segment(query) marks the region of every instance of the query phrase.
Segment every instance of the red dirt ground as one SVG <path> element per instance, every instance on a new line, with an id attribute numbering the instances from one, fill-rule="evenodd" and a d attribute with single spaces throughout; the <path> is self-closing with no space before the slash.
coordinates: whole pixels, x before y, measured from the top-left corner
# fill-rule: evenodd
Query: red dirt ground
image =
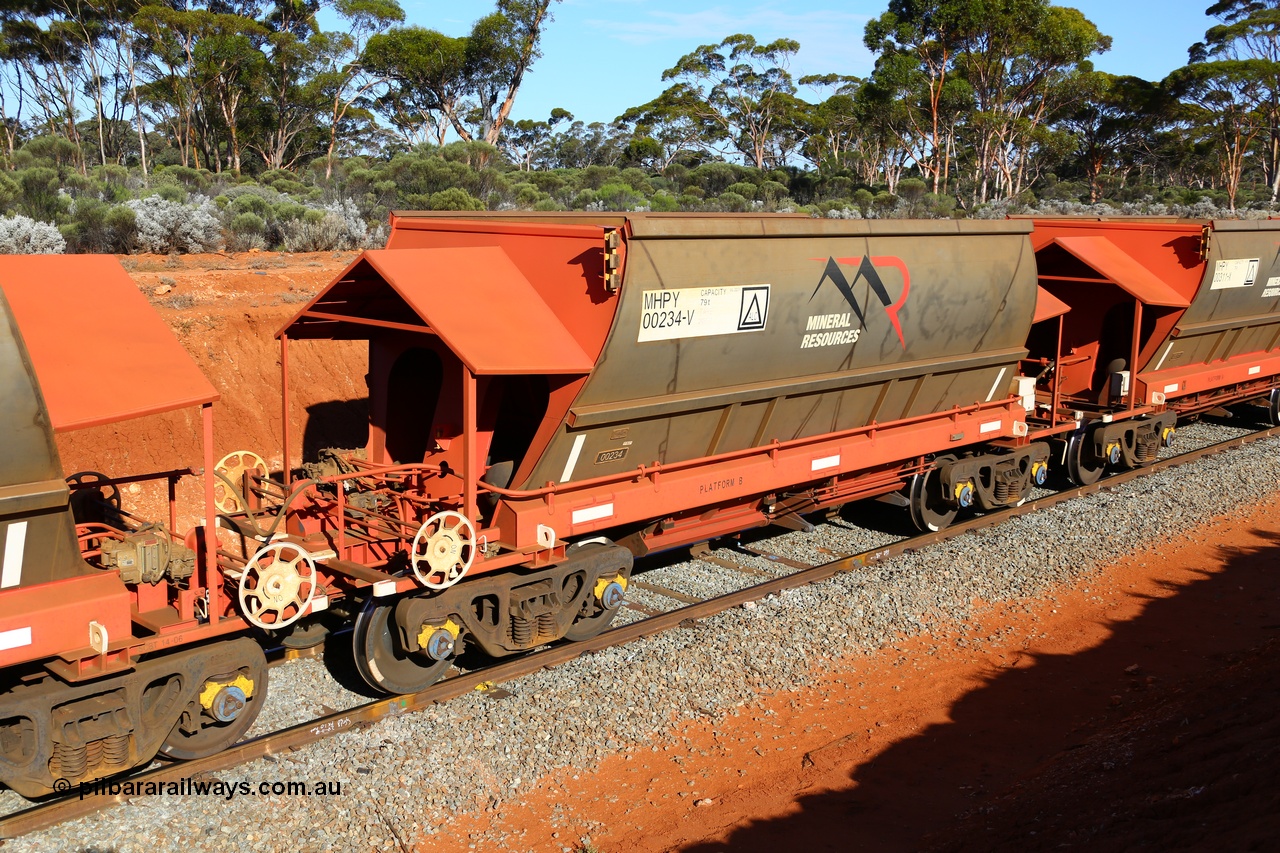
<path id="1" fill-rule="evenodd" d="M 576 770 L 545 779 L 520 803 L 458 818 L 417 849 L 454 849 L 467 837 L 480 849 L 577 850 L 584 836 L 599 851 L 776 851 L 780 850 L 967 851 L 1081 848 L 1092 850 L 1262 850 L 1280 846 L 1280 685 L 1280 581 L 1275 550 L 1280 534 L 1275 500 L 1251 515 L 1224 519 L 1109 568 L 1102 576 L 1027 606 L 989 608 L 978 622 L 952 634 L 922 637 L 841 665 L 813 688 L 765 695 L 735 719 L 684 726 L 658 748 L 606 760 L 597 771 Z"/>
<path id="2" fill-rule="evenodd" d="M 460 816 L 417 848 L 543 850 L 579 849 L 585 835 L 600 851 L 901 850 L 1105 849 L 1235 850 L 1280 848 L 1280 801 L 1276 771 L 1280 740 L 1280 582 L 1275 548 L 1280 536 L 1280 503 L 1272 502 L 1251 514 L 1225 519 L 1125 561 L 1093 580 L 1031 605 L 993 608 L 963 630 L 896 643 L 893 648 L 844 662 L 809 689 L 771 693 L 719 724 L 689 724 L 650 749 L 544 779 L 519 803 Z M 351 254 L 280 255 L 256 254 L 121 259 L 222 394 L 215 439 L 217 453 L 250 448 L 280 467 L 279 348 L 272 336 L 309 297 L 345 267 Z M 295 430 L 290 462 L 323 447 L 363 444 L 365 350 L 360 343 L 296 343 L 290 348 Z M 131 473 L 200 464 L 197 412 L 181 413 L 59 436 L 65 469 Z M 182 487 L 184 529 L 201 515 L 195 478 Z M 162 493 L 146 487 L 129 496 L 158 518 Z M 319 413 L 332 425 L 326 433 L 310 422 Z"/>

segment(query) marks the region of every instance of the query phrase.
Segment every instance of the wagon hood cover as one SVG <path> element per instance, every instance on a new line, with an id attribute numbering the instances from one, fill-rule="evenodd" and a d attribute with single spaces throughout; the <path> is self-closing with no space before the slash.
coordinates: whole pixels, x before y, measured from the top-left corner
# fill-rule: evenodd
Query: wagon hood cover
<path id="1" fill-rule="evenodd" d="M 54 430 L 65 431 L 101 425 L 216 401 L 219 396 L 204 374 L 114 257 L 102 255 L 37 255 L 0 258 L 0 283 L 29 354 Z"/>
<path id="2" fill-rule="evenodd" d="M 1037 286 L 1037 301 L 1033 319 L 1033 323 L 1038 323 L 1064 314 L 1070 311 L 1070 306 L 1041 286 Z"/>
<path id="3" fill-rule="evenodd" d="M 454 248 L 389 249 L 366 251 L 277 333 L 277 337 L 324 339 L 367 339 L 372 327 L 436 333 L 474 374 L 586 374 L 595 364 L 503 249 L 495 246 Z"/>
<path id="4" fill-rule="evenodd" d="M 1072 236 L 1068 237 L 1057 237 L 1054 242 L 1107 279 L 1113 282 L 1146 305 L 1186 308 L 1191 303 L 1153 273 L 1145 266 L 1106 237 L 1100 236 Z"/>

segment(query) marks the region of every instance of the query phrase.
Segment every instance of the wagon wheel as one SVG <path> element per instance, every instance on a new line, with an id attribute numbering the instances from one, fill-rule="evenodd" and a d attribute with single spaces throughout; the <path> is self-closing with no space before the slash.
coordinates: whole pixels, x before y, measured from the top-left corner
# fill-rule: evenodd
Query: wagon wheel
<path id="1" fill-rule="evenodd" d="M 422 584 L 432 589 L 446 589 L 461 580 L 473 563 L 476 553 L 476 531 L 471 521 L 456 511 L 444 511 L 431 516 L 420 527 L 413 541 L 410 554 L 413 573 Z"/>
<path id="2" fill-rule="evenodd" d="M 936 532 L 946 528 L 953 522 L 959 509 L 946 501 L 939 469 L 944 464 L 956 461 L 954 456 L 947 455 L 936 458 L 930 468 L 912 477 L 909 489 L 909 506 L 912 522 L 920 532 Z"/>
<path id="3" fill-rule="evenodd" d="M 103 473 L 91 470 L 84 470 L 66 477 L 66 481 L 72 490 L 70 500 L 73 516 L 77 523 L 104 523 L 116 527 L 122 526 L 122 500 L 119 488 Z"/>
<path id="4" fill-rule="evenodd" d="M 586 589 L 581 610 L 565 633 L 564 638 L 573 641 L 589 639 L 601 633 L 609 627 L 621 608 L 623 597 L 618 590 L 601 589 L 605 594 L 603 601 L 594 589 Z M 581 575 L 570 575 L 567 579 L 563 599 L 571 599 L 582 590 L 568 586 L 582 583 Z M 601 543 L 594 542 L 570 545 L 568 555 L 587 548 L 600 547 Z M 624 579 L 629 578 L 630 570 L 622 572 Z"/>
<path id="5" fill-rule="evenodd" d="M 315 565 L 310 555 L 297 545 L 284 541 L 269 544 L 258 551 L 245 566 L 239 580 L 239 598 L 240 610 L 245 619 L 257 627 L 274 630 L 289 626 L 302 617 L 313 599 L 317 586 Z"/>
<path id="6" fill-rule="evenodd" d="M 395 603 L 382 603 L 380 599 L 370 598 L 355 619 L 352 632 L 354 661 L 358 672 L 368 685 L 382 692 L 393 694 L 415 693 L 427 688 L 445 675 L 452 663 L 452 656 L 435 662 L 424 654 L 414 654 L 402 647 L 398 632 L 390 622 Z"/>
<path id="7" fill-rule="evenodd" d="M 241 491 L 244 487 L 244 476 L 247 472 L 256 471 L 263 477 L 268 473 L 265 461 L 257 454 L 251 451 L 233 451 L 222 458 L 215 466 L 215 472 L 222 476 L 215 479 L 214 490 L 214 503 L 219 512 L 228 514 L 242 511 L 247 507 L 246 495 Z"/>
<path id="8" fill-rule="evenodd" d="M 267 698 L 267 666 L 265 656 L 258 645 L 245 643 L 245 656 L 239 667 L 227 672 L 206 675 L 200 685 L 199 695 L 189 703 L 160 748 L 161 753 L 171 758 L 182 760 L 192 760 L 215 754 L 233 745 L 247 732 Z"/>
<path id="9" fill-rule="evenodd" d="M 1103 475 L 1107 462 L 1095 454 L 1093 436 L 1084 431 L 1078 431 L 1072 435 L 1068 442 L 1066 457 L 1067 473 L 1071 482 L 1079 486 L 1087 486 L 1096 483 Z"/>

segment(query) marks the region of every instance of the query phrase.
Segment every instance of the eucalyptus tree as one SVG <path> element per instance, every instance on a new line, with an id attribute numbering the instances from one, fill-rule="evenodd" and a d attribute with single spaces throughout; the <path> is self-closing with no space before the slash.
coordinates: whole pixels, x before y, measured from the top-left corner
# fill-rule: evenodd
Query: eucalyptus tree
<path id="1" fill-rule="evenodd" d="M 131 18 L 138 8 L 138 0 L 49 0 L 45 10 L 50 23 L 49 32 L 53 35 L 55 20 L 62 38 L 74 43 L 77 47 L 74 57 L 80 63 L 82 76 L 81 92 L 92 101 L 94 131 L 99 163 L 123 162 L 125 141 L 121 137 L 121 128 L 128 129 L 122 120 L 129 102 L 124 90 L 133 90 L 136 121 L 138 105 L 132 70 L 136 64 L 135 41 L 131 29 Z"/>
<path id="2" fill-rule="evenodd" d="M 1097 71 L 1087 73 L 1081 82 L 1087 94 L 1074 108 L 1059 119 L 1056 125 L 1069 133 L 1075 141 L 1074 159 L 1088 182 L 1090 204 L 1099 201 L 1101 191 L 1100 180 L 1106 172 L 1124 173 L 1140 164 L 1139 155 L 1148 149 L 1155 134 L 1168 119 L 1171 106 L 1166 92 L 1158 85 L 1134 76 L 1119 76 Z"/>
<path id="3" fill-rule="evenodd" d="M 861 113 L 876 132 L 875 145 L 882 152 L 886 183 L 895 187 L 907 162 L 914 165 L 936 193 L 948 193 L 952 166 L 957 156 L 958 136 L 972 112 L 973 94 L 967 82 L 953 73 L 945 74 L 941 83 L 931 80 L 928 69 L 920 65 L 912 55 L 896 51 L 880 57 L 871 76 L 859 91 L 857 100 Z"/>
<path id="4" fill-rule="evenodd" d="M 528 69 L 541 56 L 540 42 L 543 29 L 551 19 L 549 8 L 553 0 L 497 0 L 495 11 L 476 22 L 467 41 L 467 72 L 472 98 L 472 106 L 468 116 L 476 137 L 491 145 L 497 144 Z"/>
<path id="5" fill-rule="evenodd" d="M 1280 0 L 1220 0 L 1206 10 L 1207 15 L 1218 18 L 1221 23 L 1207 30 L 1204 40 L 1189 50 L 1191 65 L 1227 61 L 1242 64 L 1220 67 L 1223 74 L 1236 74 L 1228 68 L 1236 68 L 1239 74 L 1251 76 L 1258 87 L 1251 96 L 1265 118 L 1267 127 L 1264 133 L 1267 141 L 1263 162 L 1266 179 L 1270 187 L 1270 201 L 1275 203 L 1280 192 Z"/>
<path id="6" fill-rule="evenodd" d="M 410 126 L 414 121 L 437 126 L 440 143 L 450 128 L 464 141 L 480 140 L 490 145 L 497 145 L 527 71 L 539 56 L 542 31 L 550 20 L 550 0 L 497 0 L 494 12 L 477 20 L 467 36 L 451 37 L 437 31 L 415 26 L 399 27 L 370 38 L 364 52 L 364 65 L 388 78 L 392 83 L 378 103 L 400 126 Z"/>
<path id="7" fill-rule="evenodd" d="M 539 121 L 528 119 L 506 123 L 499 146 L 522 171 L 531 171 L 536 160 L 544 159 L 555 127 L 565 121 L 572 122 L 574 117 L 569 111 L 557 107 L 552 109 L 547 120 Z"/>
<path id="8" fill-rule="evenodd" d="M 255 125 L 251 148 L 258 153 L 267 169 L 291 168 L 298 160 L 319 148 L 320 131 L 316 120 L 327 107 L 327 96 L 316 76 L 323 68 L 323 59 L 327 41 L 321 34 L 316 18 L 320 5 L 319 0 L 274 0 L 260 21 L 266 32 L 258 46 L 263 58 L 261 82 L 253 113 Z"/>
<path id="9" fill-rule="evenodd" d="M 167 127 L 182 165 L 240 172 L 244 147 L 253 145 L 253 113 L 258 110 L 257 92 L 266 88 L 267 66 L 259 45 L 269 36 L 269 30 L 255 19 L 220 7 L 176 9 L 168 5 L 147 5 L 140 8 L 132 20 L 143 52 L 139 68 L 143 81 L 142 96 L 163 127 Z M 246 140 L 241 128 L 249 122 L 250 139 Z"/>
<path id="10" fill-rule="evenodd" d="M 656 98 L 644 104 L 627 109 L 614 122 L 628 128 L 633 138 L 639 140 L 648 139 L 657 145 L 654 160 L 655 171 L 665 174 L 670 165 L 682 158 L 696 153 L 711 151 L 728 137 L 724 127 L 707 107 L 698 90 L 683 82 L 667 89 Z"/>
<path id="11" fill-rule="evenodd" d="M 376 103 L 380 112 L 387 117 L 403 138 L 411 143 L 428 139 L 442 146 L 450 127 L 461 128 L 462 139 L 471 139 L 460 117 L 461 105 L 467 93 L 466 62 L 466 40 L 417 26 L 395 27 L 387 32 L 372 36 L 366 44 L 361 60 L 362 66 L 389 81 L 387 87 Z"/>
<path id="12" fill-rule="evenodd" d="M 0 6 L 0 35 L 3 39 L 5 58 L 15 66 L 17 74 L 12 78 L 24 98 L 33 103 L 40 114 L 39 123 L 45 132 L 61 135 L 77 146 L 82 142 L 78 128 L 81 110 L 79 96 L 86 86 L 92 87 L 85 58 L 87 48 L 83 28 L 66 18 L 53 0 L 16 0 Z"/>
<path id="13" fill-rule="evenodd" d="M 1256 141 L 1267 133 L 1269 124 L 1265 109 L 1266 93 L 1264 83 L 1256 74 L 1251 62 L 1244 60 L 1218 60 L 1192 63 L 1171 73 L 1164 81 L 1172 95 L 1181 101 L 1181 117 L 1193 130 L 1211 141 L 1217 156 L 1220 181 L 1228 196 L 1230 209 L 1235 211 L 1237 197 L 1250 150 Z"/>
<path id="14" fill-rule="evenodd" d="M 683 57 L 662 75 L 664 81 L 673 80 L 687 88 L 678 91 L 668 90 L 673 101 L 680 101 L 693 92 L 697 97 L 689 101 L 699 118 L 718 124 L 728 143 L 756 168 L 773 168 L 785 165 L 787 154 L 799 142 L 787 126 L 794 117 L 796 86 L 787 68 L 790 59 L 800 48 L 799 41 L 783 38 L 762 45 L 751 35 L 735 33 L 716 45 L 703 45 Z"/>
<path id="15" fill-rule="evenodd" d="M 947 139 L 948 113 L 953 113 L 944 103 L 948 84 L 955 75 L 954 61 L 973 0 L 890 0 L 888 10 L 866 25 L 863 42 L 870 51 L 880 54 L 873 75 L 882 91 L 891 91 L 912 109 L 902 115 L 901 141 L 910 148 L 922 174 L 931 182 L 933 193 L 943 192 L 944 176 L 948 173 L 952 148 Z"/>
<path id="16" fill-rule="evenodd" d="M 1048 141 L 1047 124 L 1078 103 L 1088 92 L 1083 75 L 1093 69 L 1084 64 L 1088 56 L 1108 50 L 1112 41 L 1076 9 L 1049 5 L 1049 0 L 964 0 L 953 4 L 957 48 L 954 55 L 956 70 L 972 90 L 974 106 L 969 120 L 973 146 L 974 200 L 980 204 L 989 198 L 994 180 L 1002 194 L 1013 197 L 1023 190 L 1036 148 Z"/>
<path id="17" fill-rule="evenodd" d="M 858 144 L 862 135 L 862 124 L 857 113 L 856 93 L 862 82 L 860 78 L 831 73 L 801 77 L 798 83 L 802 86 L 834 89 L 833 93 L 825 99 L 813 104 L 801 104 L 803 141 L 801 149 L 802 155 L 817 168 L 842 170 L 853 168 L 856 161 L 861 159 Z"/>
<path id="18" fill-rule="evenodd" d="M 339 141 L 339 130 L 350 115 L 372 116 L 364 106 L 372 104 L 371 94 L 388 80 L 385 76 L 371 69 L 366 61 L 365 46 L 370 38 L 393 24 L 404 21 L 404 13 L 397 0 L 335 0 L 334 9 L 347 27 L 344 31 L 320 33 L 320 69 L 317 74 L 317 84 L 329 100 L 328 120 L 329 138 L 326 153 L 325 178 L 331 177 Z"/>

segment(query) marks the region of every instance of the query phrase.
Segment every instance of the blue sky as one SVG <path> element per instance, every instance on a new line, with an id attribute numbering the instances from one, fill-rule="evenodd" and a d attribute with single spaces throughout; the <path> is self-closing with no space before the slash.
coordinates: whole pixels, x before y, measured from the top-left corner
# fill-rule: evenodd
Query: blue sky
<path id="1" fill-rule="evenodd" d="M 732 33 L 746 32 L 765 42 L 784 36 L 800 41 L 801 49 L 790 65 L 794 76 L 832 72 L 863 77 L 872 69 L 872 57 L 861 42 L 865 23 L 887 9 L 887 0 L 787 0 L 783 2 L 740 1 L 731 3 L 664 0 L 564 0 L 553 5 L 554 19 L 544 31 L 543 57 L 534 65 L 519 94 L 512 117 L 545 119 L 553 107 L 563 107 L 584 121 L 610 121 L 627 108 L 648 101 L 665 89 L 661 73 L 698 45 L 716 43 Z M 1203 14 L 1212 0 L 1081 0 L 1056 4 L 1078 8 L 1113 40 L 1112 50 L 1093 59 L 1100 70 L 1158 80 L 1186 62 L 1187 51 L 1214 21 Z M 465 34 L 474 20 L 493 10 L 492 0 L 454 0 L 444 3 L 421 0 L 402 0 L 408 22 L 455 35 Z M 823 93 L 802 90 L 801 97 L 816 99 Z"/>

